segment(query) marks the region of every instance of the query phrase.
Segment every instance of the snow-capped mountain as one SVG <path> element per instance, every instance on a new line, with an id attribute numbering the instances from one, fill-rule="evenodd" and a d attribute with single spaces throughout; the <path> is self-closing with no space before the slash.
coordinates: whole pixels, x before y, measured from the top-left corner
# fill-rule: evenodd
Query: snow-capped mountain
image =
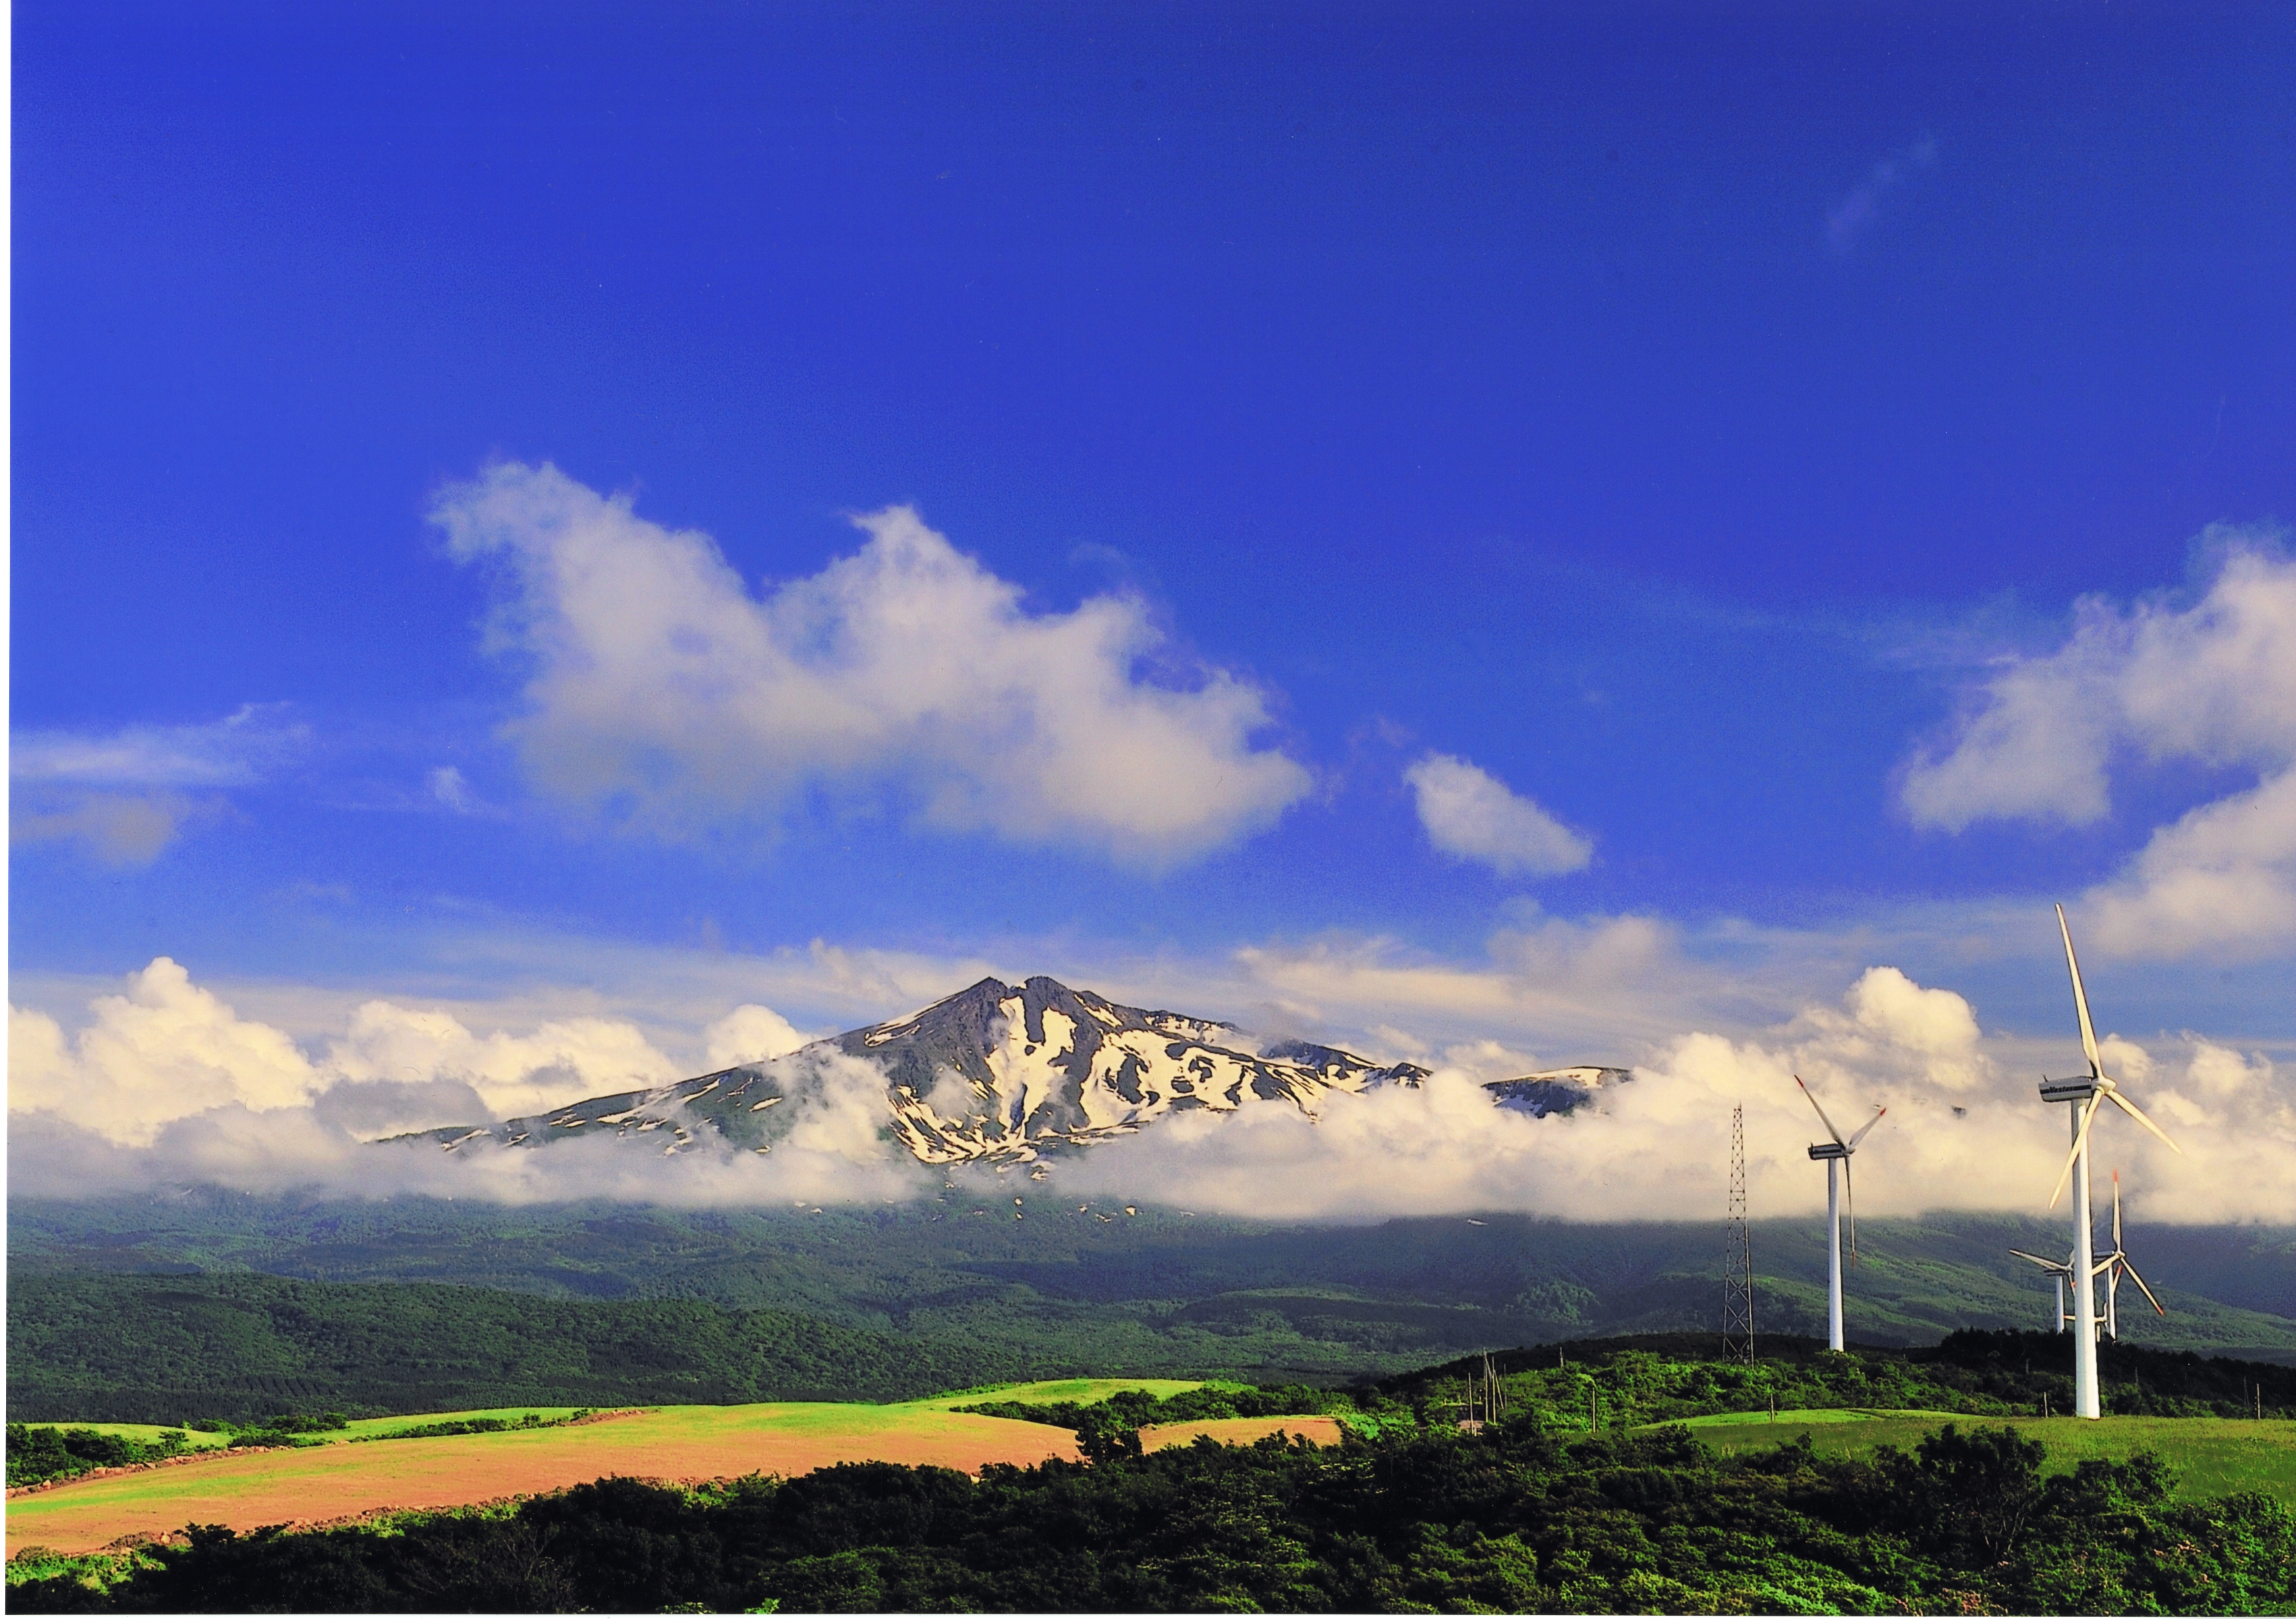
<path id="1" fill-rule="evenodd" d="M 1632 1080 L 1632 1071 L 1616 1067 L 1585 1065 L 1545 1071 L 1514 1079 L 1488 1082 L 1483 1087 L 1502 1108 L 1526 1113 L 1536 1118 L 1555 1114 L 1568 1114 L 1592 1102 L 1597 1090 Z"/>
<path id="2" fill-rule="evenodd" d="M 1026 1160 L 1131 1132 L 1165 1114 L 1193 1109 L 1231 1110 L 1253 1102 L 1287 1102 L 1312 1114 L 1324 1094 L 1420 1083 L 1428 1072 L 1408 1063 L 1383 1065 L 1340 1049 L 1292 1040 L 1255 1049 L 1239 1028 L 1221 1022 L 1124 1007 L 1039 975 L 1016 986 L 989 978 L 902 1019 L 849 1031 L 783 1057 L 709 1073 L 665 1087 L 591 1098 L 530 1118 L 418 1132 L 451 1151 L 483 1143 L 521 1148 L 587 1135 L 654 1136 L 669 1155 L 702 1144 L 709 1130 L 738 1146 L 769 1153 L 808 1101 L 832 1085 L 884 1086 L 885 1129 L 918 1159 L 930 1163 Z M 1625 1071 L 1571 1068 L 1488 1085 L 1497 1105 L 1543 1114 L 1570 1112 Z"/>

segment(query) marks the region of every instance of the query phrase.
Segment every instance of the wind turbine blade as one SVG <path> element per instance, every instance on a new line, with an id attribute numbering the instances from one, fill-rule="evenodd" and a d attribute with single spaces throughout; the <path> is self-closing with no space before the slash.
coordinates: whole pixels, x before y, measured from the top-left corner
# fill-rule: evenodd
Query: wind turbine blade
<path id="1" fill-rule="evenodd" d="M 2093 1094 L 2086 1107 L 2079 1130 L 2048 1203 L 2049 1208 L 2054 1209 L 2064 1192 L 2074 1167 L 2086 1144 L 2087 1138 L 2096 1115 L 2102 1097 L 2109 1093 L 2101 1090 Z"/>
<path id="2" fill-rule="evenodd" d="M 1817 1114 L 1828 1132 L 1836 1144 L 1846 1146 L 1840 1133 L 1835 1128 L 1805 1083 L 1796 1075 L 1796 1081 Z"/>
<path id="3" fill-rule="evenodd" d="M 2112 1204 L 2112 1230 L 2114 1252 L 2118 1255 L 2123 1249 L 2120 1212 L 2120 1190 L 2118 1171 L 2116 1168 L 2112 1174 L 2113 1199 Z"/>
<path id="4" fill-rule="evenodd" d="M 2160 1314 L 2165 1316 L 2165 1310 L 2151 1292 L 2141 1277 L 2123 1258 L 2121 1262 L 2122 1268 Z"/>
<path id="5" fill-rule="evenodd" d="M 2117 1089 L 2110 1089 L 2100 1093 L 2110 1097 L 2120 1107 L 2172 1149 L 2181 1155 L 2181 1148 L 2134 1104 L 2127 1099 Z"/>
<path id="6" fill-rule="evenodd" d="M 1886 1114 L 1886 1107 L 1877 1108 L 1875 1117 L 1855 1132 L 1845 1144 L 1846 1148 L 1853 1150 L 1882 1119 Z"/>
<path id="7" fill-rule="evenodd" d="M 2062 1262 L 2046 1259 L 2023 1251 L 2013 1249 L 2008 1250 L 2014 1255 L 2027 1260 L 2049 1271 L 2060 1271 L 2066 1269 Z"/>
<path id="8" fill-rule="evenodd" d="M 2066 951 L 2084 1050 L 2093 1077 L 2101 1073 L 2101 1060 L 2083 984 L 2062 905 L 2055 908 Z"/>

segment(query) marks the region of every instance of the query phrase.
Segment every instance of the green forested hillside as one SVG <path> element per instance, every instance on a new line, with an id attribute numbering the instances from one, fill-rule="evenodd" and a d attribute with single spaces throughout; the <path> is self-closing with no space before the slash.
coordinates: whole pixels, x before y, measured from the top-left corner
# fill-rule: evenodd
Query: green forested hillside
<path id="1" fill-rule="evenodd" d="M 12 1204 L 9 1237 L 12 1278 L 105 1270 L 251 1270 L 313 1280 L 452 1282 L 575 1300 L 684 1299 L 787 1312 L 867 1334 L 962 1344 L 989 1363 L 1330 1382 L 1402 1370 L 1484 1347 L 1623 1334 L 1711 1329 L 1719 1312 L 1719 1223 L 1594 1225 L 1507 1216 L 1395 1220 L 1367 1227 L 1273 1226 L 1062 1197 L 1051 1182 L 985 1176 L 922 1203 L 860 1209 L 677 1211 L 603 1204 L 523 1209 L 422 1199 L 328 1202 L 191 1190 L 139 1200 Z M 1990 1214 L 1860 1221 L 1861 1263 L 1848 1288 L 1850 1337 L 1873 1344 L 1931 1344 L 1956 1328 L 2039 1326 L 2048 1293 L 2006 1249 L 2062 1241 L 2054 1224 Z M 2133 1307 L 2123 1325 L 2134 1343 L 2296 1362 L 2296 1233 L 2283 1229 L 2135 1227 L 2129 1246 L 2172 1311 L 2166 1319 Z M 1759 1331 L 1805 1337 L 1821 1331 L 1824 1256 L 1818 1220 L 1761 1222 L 1753 1231 Z"/>
<path id="2" fill-rule="evenodd" d="M 945 1343 L 904 1341 L 775 1311 L 730 1311 L 696 1301 L 574 1302 L 495 1290 L 424 1285 L 312 1283 L 244 1274 L 209 1278 L 116 1276 L 22 1278 L 8 1295 L 8 1409 L 12 1421 L 252 1419 L 283 1410 L 332 1409 L 360 1415 L 511 1406 L 911 1398 L 1009 1375 L 1010 1359 Z"/>
<path id="3" fill-rule="evenodd" d="M 316 1283 L 242 1273 L 201 1278 L 111 1275 L 22 1278 L 8 1294 L 10 1417 L 16 1422 L 253 1420 L 283 1411 L 329 1409 L 365 1415 L 496 1407 L 902 1399 L 1010 1378 L 1141 1372 L 1095 1361 L 1093 1335 L 1050 1335 L 1026 1351 L 948 1336 L 880 1334 L 778 1311 L 734 1311 L 696 1300 L 577 1301 L 432 1284 Z M 1719 1367 L 1711 1333 L 1501 1347 L 1494 1360 L 1517 1404 L 1574 1423 L 1591 1402 L 1606 1427 L 1775 1405 L 1915 1408 L 1997 1415 L 2038 1414 L 2045 1396 L 2060 1411 L 2070 1397 L 2069 1340 L 2059 1335 L 1961 1332 L 1930 1348 L 1862 1347 L 1848 1357 L 1820 1354 L 1816 1339 L 1768 1336 L 1758 1368 Z M 2102 1359 L 2109 1409 L 2162 1415 L 2244 1415 L 2259 1399 L 2268 1415 L 2296 1409 L 2296 1369 L 2116 1344 Z M 1377 1368 L 1319 1382 L 1357 1387 L 1357 1403 L 1409 1409 L 1424 1421 L 1470 1368 L 1463 1360 L 1376 1379 Z M 1193 1376 L 1250 1377 L 1248 1369 L 1214 1360 L 1182 1369 Z M 1261 1352 L 1248 1335 L 1233 1341 L 1241 1360 Z"/>

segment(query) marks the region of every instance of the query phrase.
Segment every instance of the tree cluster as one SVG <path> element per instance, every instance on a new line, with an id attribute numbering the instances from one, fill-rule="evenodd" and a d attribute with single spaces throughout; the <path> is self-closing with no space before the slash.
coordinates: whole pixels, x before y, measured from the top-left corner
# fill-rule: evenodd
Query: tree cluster
<path id="1" fill-rule="evenodd" d="M 162 1459 L 184 1452 L 189 1436 L 180 1430 L 164 1433 L 152 1442 L 144 1442 L 83 1426 L 58 1427 L 11 1423 L 5 1426 L 5 1484 L 12 1489 L 78 1475 L 101 1467 L 127 1466 Z"/>

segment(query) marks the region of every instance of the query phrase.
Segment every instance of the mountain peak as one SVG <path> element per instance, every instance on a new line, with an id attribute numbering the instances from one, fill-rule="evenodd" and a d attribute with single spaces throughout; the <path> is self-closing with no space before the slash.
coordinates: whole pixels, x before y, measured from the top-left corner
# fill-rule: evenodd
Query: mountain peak
<path id="1" fill-rule="evenodd" d="M 422 1132 L 450 1152 L 482 1143 L 536 1146 L 576 1134 L 660 1132 L 665 1152 L 688 1150 L 709 1128 L 735 1145 L 767 1154 L 793 1124 L 794 1103 L 821 1086 L 824 1059 L 833 1054 L 869 1063 L 884 1072 L 890 1131 L 920 1160 L 939 1164 L 974 1160 L 1027 1160 L 1134 1132 L 1165 1114 L 1284 1100 L 1312 1115 L 1324 1095 L 1423 1082 L 1429 1072 L 1409 1063 L 1383 1065 L 1341 1048 L 1287 1039 L 1254 1050 L 1234 1023 L 1122 1005 L 1037 974 L 1013 985 L 990 975 L 902 1018 L 846 1031 L 789 1055 L 656 1089 L 587 1100 L 529 1119 Z M 1489 1087 L 1497 1104 L 1536 1113 L 1570 1111 L 1607 1071 L 1568 1071 Z M 1557 1089 L 1511 1089 L 1552 1080 Z"/>

